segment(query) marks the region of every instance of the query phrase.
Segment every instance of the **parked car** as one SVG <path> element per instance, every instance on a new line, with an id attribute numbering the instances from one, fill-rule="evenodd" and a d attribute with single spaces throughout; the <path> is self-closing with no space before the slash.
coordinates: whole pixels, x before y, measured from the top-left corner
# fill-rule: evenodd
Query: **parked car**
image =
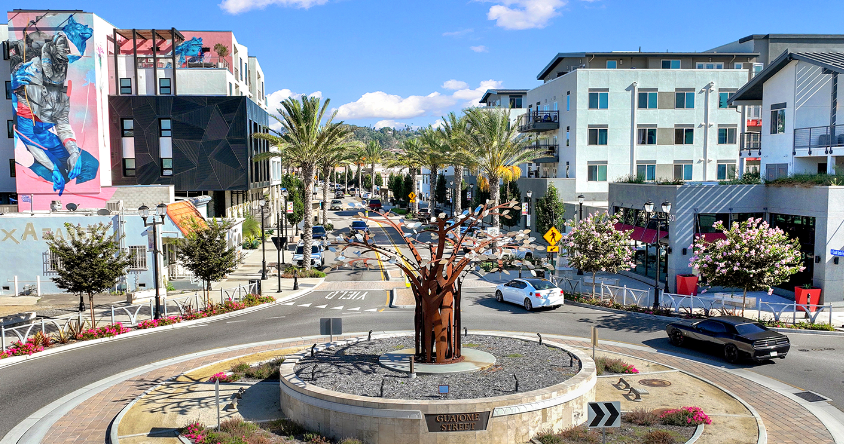
<path id="1" fill-rule="evenodd" d="M 429 222 L 431 216 L 430 212 L 428 208 L 419 208 L 416 215 L 418 221 L 425 223 Z"/>
<path id="2" fill-rule="evenodd" d="M 370 231 L 368 227 L 366 222 L 361 220 L 356 220 L 351 223 L 350 232 L 352 235 L 360 233 L 360 234 L 369 233 Z"/>
<path id="3" fill-rule="evenodd" d="M 317 225 L 312 227 L 312 239 L 318 240 L 325 239 L 327 235 L 326 229 L 322 226 L 321 225 Z"/>
<path id="4" fill-rule="evenodd" d="M 369 199 L 371 195 L 370 192 L 367 192 L 365 191 L 361 193 L 361 198 L 364 199 Z"/>
<path id="5" fill-rule="evenodd" d="M 311 245 L 310 259 L 312 267 L 322 267 L 325 261 L 324 256 L 324 247 L 320 244 L 315 243 Z M 304 256 L 304 245 L 300 242 L 297 246 L 292 258 L 293 262 L 299 266 L 303 266 Z"/>
<path id="6" fill-rule="evenodd" d="M 343 209 L 343 205 L 342 200 L 338 199 L 335 199 L 331 201 L 329 210 L 341 210 Z"/>
<path id="7" fill-rule="evenodd" d="M 374 211 L 379 210 L 382 208 L 382 204 L 380 199 L 371 199 L 368 204 L 369 208 Z"/>
<path id="8" fill-rule="evenodd" d="M 534 308 L 545 307 L 555 308 L 564 305 L 564 291 L 548 280 L 536 278 L 526 278 L 524 279 L 514 279 L 506 283 L 500 284 L 496 287 L 495 296 L 498 302 L 509 302 L 521 305 L 529 312 Z"/>
<path id="9" fill-rule="evenodd" d="M 340 199 L 344 197 L 344 193 L 341 191 L 336 191 L 334 194 L 334 196 L 335 198 Z"/>
<path id="10" fill-rule="evenodd" d="M 682 320 L 669 323 L 665 328 L 671 343 L 677 346 L 683 346 L 694 343 L 703 344 L 716 347 L 722 354 L 725 360 L 731 363 L 736 362 L 745 357 L 749 358 L 757 362 L 774 358 L 784 359 L 790 348 L 790 341 L 786 335 L 768 329 L 764 326 L 754 321 L 737 316 L 719 316 L 714 318 L 693 320 Z"/>

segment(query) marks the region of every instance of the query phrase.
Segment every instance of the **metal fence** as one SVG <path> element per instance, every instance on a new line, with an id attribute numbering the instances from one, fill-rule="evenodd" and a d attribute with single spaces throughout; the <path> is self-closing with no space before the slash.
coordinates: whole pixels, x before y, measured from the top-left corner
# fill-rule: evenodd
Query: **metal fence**
<path id="1" fill-rule="evenodd" d="M 90 322 L 88 311 L 80 312 L 54 319 L 43 318 L 34 320 L 29 323 L 12 327 L 0 326 L 0 350 L 4 350 L 15 341 L 25 342 L 29 338 L 40 332 L 44 335 L 69 334 L 74 329 L 79 330 Z M 119 321 L 125 327 L 135 327 L 143 321 L 153 319 L 154 315 L 155 299 L 150 299 L 148 303 L 132 305 L 113 305 L 105 309 L 95 311 L 95 320 L 96 326 L 86 328 L 93 328 L 97 326 L 112 325 Z M 195 312 L 205 306 L 205 296 L 200 292 L 161 298 L 162 313 L 163 317 L 174 316 L 183 316 L 191 312 Z M 257 294 L 257 284 L 253 283 L 245 286 L 241 285 L 235 288 L 208 292 L 208 303 L 241 302 L 248 294 Z"/>

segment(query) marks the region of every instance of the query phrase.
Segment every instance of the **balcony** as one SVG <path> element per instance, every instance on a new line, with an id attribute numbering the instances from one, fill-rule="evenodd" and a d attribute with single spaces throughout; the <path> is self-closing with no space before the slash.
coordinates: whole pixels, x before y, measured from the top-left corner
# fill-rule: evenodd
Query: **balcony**
<path id="1" fill-rule="evenodd" d="M 812 155 L 812 149 L 816 150 L 816 155 L 820 154 L 819 150 L 824 149 L 823 154 L 831 154 L 834 147 L 844 147 L 844 124 L 840 125 L 835 125 L 805 128 L 796 128 L 794 131 L 794 144 L 793 155 L 797 155 L 797 150 L 808 150 L 808 155 Z"/>
<path id="2" fill-rule="evenodd" d="M 747 132 L 741 133 L 740 144 L 740 155 L 745 155 L 744 151 L 746 150 L 748 155 L 752 155 L 751 151 L 757 150 L 759 155 L 761 155 L 761 133 L 757 132 Z"/>
<path id="3" fill-rule="evenodd" d="M 519 117 L 519 132 L 541 132 L 559 129 L 559 111 L 531 111 Z"/>
<path id="4" fill-rule="evenodd" d="M 556 163 L 559 161 L 558 152 L 558 144 L 543 143 L 541 142 L 531 146 L 532 148 L 545 150 L 545 154 L 541 157 L 534 160 L 533 159 L 533 163 Z"/>

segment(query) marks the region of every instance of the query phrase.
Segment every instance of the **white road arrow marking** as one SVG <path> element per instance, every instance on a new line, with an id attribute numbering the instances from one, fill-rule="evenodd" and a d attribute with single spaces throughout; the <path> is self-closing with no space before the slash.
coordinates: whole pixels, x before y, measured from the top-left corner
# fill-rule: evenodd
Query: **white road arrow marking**
<path id="1" fill-rule="evenodd" d="M 282 305 L 291 306 L 295 304 L 295 302 L 288 302 L 290 303 L 285 303 Z"/>
<path id="2" fill-rule="evenodd" d="M 330 309 L 338 310 L 342 310 L 344 306 L 341 306 L 337 307 L 333 307 Z"/>
<path id="3" fill-rule="evenodd" d="M 377 309 L 366 309 L 368 310 L 364 310 L 367 312 L 377 312 Z"/>
<path id="4" fill-rule="evenodd" d="M 307 303 L 309 304 L 302 304 L 298 306 L 300 307 L 310 307 L 311 303 Z"/>
<path id="5" fill-rule="evenodd" d="M 349 309 L 348 311 L 359 311 L 360 309 L 360 307 L 356 307 L 356 308 Z"/>
<path id="6" fill-rule="evenodd" d="M 328 306 L 326 305 L 322 305 L 318 306 L 313 307 L 315 308 L 325 308 Z"/>

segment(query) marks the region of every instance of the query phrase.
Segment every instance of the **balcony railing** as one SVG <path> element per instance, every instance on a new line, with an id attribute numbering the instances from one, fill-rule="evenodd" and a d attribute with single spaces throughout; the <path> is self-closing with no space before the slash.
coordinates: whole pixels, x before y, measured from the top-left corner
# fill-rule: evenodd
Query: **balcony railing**
<path id="1" fill-rule="evenodd" d="M 824 149 L 824 154 L 831 154 L 833 147 L 844 147 L 844 124 L 840 125 L 835 125 L 805 128 L 796 128 L 794 131 L 794 145 L 793 154 L 797 155 L 797 150 L 808 149 L 808 154 L 812 155 L 812 149 Z"/>
<path id="2" fill-rule="evenodd" d="M 757 150 L 761 156 L 761 133 L 757 132 L 747 132 L 745 133 L 741 133 L 741 137 L 740 150 L 742 155 L 745 150 L 748 151 L 747 155 L 750 155 L 752 150 Z"/>
<path id="3" fill-rule="evenodd" d="M 532 111 L 520 116 L 519 124 L 519 132 L 538 132 L 559 129 L 559 111 Z"/>
<path id="4" fill-rule="evenodd" d="M 553 144 L 541 142 L 530 146 L 533 148 L 544 150 L 544 154 L 542 157 L 538 158 L 533 161 L 535 163 L 554 163 L 558 162 L 558 144 Z"/>

